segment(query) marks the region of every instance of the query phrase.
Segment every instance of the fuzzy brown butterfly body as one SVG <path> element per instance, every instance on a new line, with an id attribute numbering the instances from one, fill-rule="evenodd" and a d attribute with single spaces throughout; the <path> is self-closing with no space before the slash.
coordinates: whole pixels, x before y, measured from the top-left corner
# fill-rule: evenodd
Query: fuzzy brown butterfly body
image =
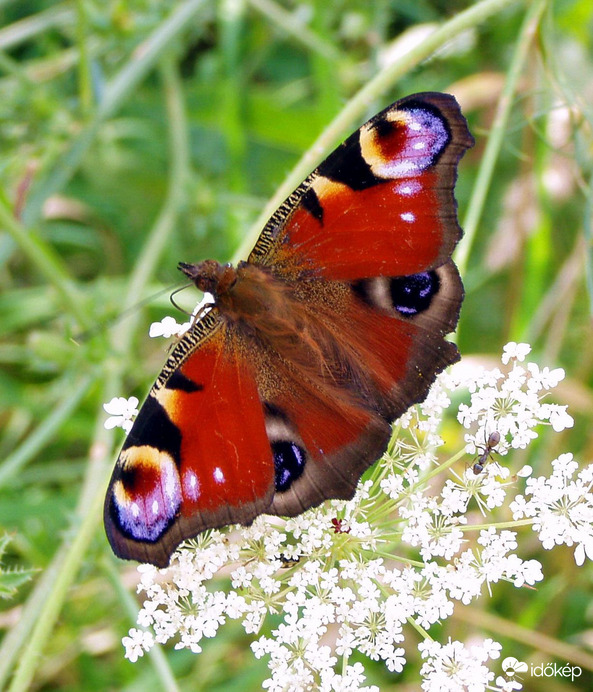
<path id="1" fill-rule="evenodd" d="M 458 160 L 473 141 L 453 96 L 428 92 L 403 99 L 372 118 L 340 146 L 286 200 L 267 223 L 249 257 L 235 268 L 211 260 L 179 266 L 199 289 L 214 294 L 214 307 L 192 326 L 173 350 L 131 429 L 114 470 L 105 505 L 106 532 L 117 556 L 165 566 L 178 543 L 204 530 L 235 523 L 248 524 L 260 513 L 293 516 L 330 498 L 351 499 L 362 473 L 386 450 L 391 423 L 411 405 L 423 400 L 438 373 L 459 358 L 457 348 L 443 337 L 456 327 L 464 290 L 451 254 L 460 236 L 453 191 Z"/>

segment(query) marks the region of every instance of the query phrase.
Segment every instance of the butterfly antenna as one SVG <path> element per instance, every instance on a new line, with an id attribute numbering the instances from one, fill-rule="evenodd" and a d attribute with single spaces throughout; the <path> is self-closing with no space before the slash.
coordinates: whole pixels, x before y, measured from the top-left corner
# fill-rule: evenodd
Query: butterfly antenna
<path id="1" fill-rule="evenodd" d="M 171 303 L 177 310 L 191 317 L 191 313 L 184 309 L 179 306 L 174 299 L 174 296 L 189 287 L 193 286 L 193 282 L 189 282 L 183 286 L 179 287 L 172 292 L 169 297 Z"/>

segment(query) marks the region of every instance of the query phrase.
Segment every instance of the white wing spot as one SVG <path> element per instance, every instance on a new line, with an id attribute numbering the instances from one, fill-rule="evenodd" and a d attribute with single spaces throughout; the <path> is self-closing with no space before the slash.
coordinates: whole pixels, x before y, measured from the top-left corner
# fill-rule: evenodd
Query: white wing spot
<path id="1" fill-rule="evenodd" d="M 394 191 L 398 194 L 405 196 L 412 196 L 420 192 L 422 188 L 421 184 L 416 181 L 411 181 L 413 182 L 408 182 L 399 184 L 395 187 Z"/>
<path id="2" fill-rule="evenodd" d="M 422 141 L 420 142 L 418 142 L 413 145 L 413 149 L 418 150 L 424 149 L 426 145 L 426 143 Z"/>
<path id="3" fill-rule="evenodd" d="M 137 503 L 135 502 L 131 504 L 131 513 L 135 519 L 138 517 L 140 513 L 140 509 Z"/>
<path id="4" fill-rule="evenodd" d="M 154 500 L 152 504 L 152 511 L 154 515 L 157 515 L 159 511 L 159 504 L 157 500 Z"/>
<path id="5" fill-rule="evenodd" d="M 199 480 L 197 476 L 193 470 L 187 470 L 183 477 L 183 491 L 191 500 L 196 501 L 200 494 L 200 484 Z"/>
<path id="6" fill-rule="evenodd" d="M 220 467 L 216 467 L 213 473 L 214 479 L 217 483 L 221 483 L 225 481 L 224 473 Z"/>
<path id="7" fill-rule="evenodd" d="M 410 223 L 415 221 L 415 215 L 411 212 L 407 212 L 400 214 L 400 218 L 404 221 Z"/>

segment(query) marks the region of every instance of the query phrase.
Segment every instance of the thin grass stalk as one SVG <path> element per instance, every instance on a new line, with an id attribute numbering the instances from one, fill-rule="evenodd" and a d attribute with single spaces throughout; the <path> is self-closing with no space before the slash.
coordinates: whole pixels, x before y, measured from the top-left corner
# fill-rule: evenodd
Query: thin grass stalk
<path id="1" fill-rule="evenodd" d="M 103 501 L 103 494 L 106 483 L 97 488 L 92 503 L 86 504 L 85 511 L 80 524 L 72 528 L 75 532 L 72 537 L 67 536 L 55 555 L 43 579 L 39 583 L 25 606 L 26 620 L 29 632 L 21 632 L 21 637 L 26 634 L 26 643 L 20 654 L 15 674 L 8 688 L 9 692 L 24 692 L 30 688 L 37 668 L 41 660 L 43 651 L 54 628 L 72 584 L 79 570 L 89 545 L 96 532 Z M 111 445 L 96 444 L 106 456 Z M 29 609 L 30 602 L 34 605 Z M 103 465 L 107 462 L 104 458 Z M 15 655 L 14 649 L 11 653 Z"/>
<path id="2" fill-rule="evenodd" d="M 62 2 L 37 13 L 12 23 L 0 29 L 0 50 L 9 50 L 55 27 L 63 27 L 76 21 L 76 15 L 69 2 Z M 4 3 L 0 3 L 1 8 Z"/>
<path id="3" fill-rule="evenodd" d="M 63 424 L 76 409 L 93 384 L 96 378 L 91 375 L 86 375 L 74 380 L 68 372 L 57 389 L 64 392 L 62 399 L 55 404 L 46 418 L 32 431 L 28 433 L 22 444 L 3 460 L 0 466 L 0 488 L 4 486 L 15 474 L 19 473 L 48 442 L 52 440 Z"/>
<path id="4" fill-rule="evenodd" d="M 464 236 L 455 253 L 455 260 L 462 275 L 466 272 L 469 258 L 491 183 L 495 167 L 502 149 L 515 94 L 518 87 L 518 83 L 544 11 L 547 5 L 546 0 L 535 0 L 528 8 L 516 45 L 498 103 L 492 126 L 478 172 L 468 208 L 463 222 Z"/>
<path id="5" fill-rule="evenodd" d="M 249 4 L 268 19 L 285 33 L 311 50 L 313 54 L 317 54 L 331 61 L 338 61 L 341 55 L 340 50 L 324 37 L 303 24 L 295 22 L 293 14 L 271 0 L 248 0 Z"/>
<path id="6" fill-rule="evenodd" d="M 501 637 L 507 637 L 513 639 L 522 645 L 526 645 L 537 651 L 549 654 L 557 660 L 570 662 L 588 670 L 593 670 L 593 656 L 581 648 L 572 645 L 530 628 L 525 627 L 476 607 L 458 604 L 455 610 L 455 619 L 472 625 L 481 630 L 485 630 Z"/>
<path id="7" fill-rule="evenodd" d="M 88 328 L 91 324 L 91 316 L 85 311 L 79 291 L 67 267 L 59 255 L 50 244 L 43 239 L 36 230 L 24 226 L 15 218 L 6 198 L 1 195 L 0 200 L 0 224 L 9 235 L 16 243 L 25 257 L 48 282 L 56 291 L 65 310 L 75 318 L 80 328 Z"/>

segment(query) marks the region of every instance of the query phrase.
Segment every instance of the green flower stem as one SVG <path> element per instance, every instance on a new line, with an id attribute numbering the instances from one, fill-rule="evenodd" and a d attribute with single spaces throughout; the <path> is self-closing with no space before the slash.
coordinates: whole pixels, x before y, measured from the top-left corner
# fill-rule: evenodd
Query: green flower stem
<path id="1" fill-rule="evenodd" d="M 419 481 L 409 492 L 413 492 L 418 485 L 423 485 L 430 480 L 453 465 L 460 459 L 467 454 L 467 453 L 463 447 L 462 449 L 446 461 L 436 466 L 425 475 L 422 476 Z"/>
<path id="2" fill-rule="evenodd" d="M 456 528 L 465 533 L 467 532 L 474 531 L 473 532 L 491 528 L 498 529 L 514 529 L 521 526 L 530 526 L 534 524 L 535 519 L 531 518 L 532 519 L 527 519 L 512 521 L 495 523 L 485 524 L 457 525 Z"/>
<path id="3" fill-rule="evenodd" d="M 302 157 L 265 207 L 250 229 L 234 257 L 235 261 L 246 257 L 254 244 L 263 226 L 274 211 L 316 166 L 330 148 L 352 127 L 355 122 L 363 117 L 371 103 L 388 89 L 401 77 L 461 33 L 477 26 L 494 14 L 501 11 L 510 5 L 523 5 L 517 0 L 482 0 L 454 17 L 429 36 L 424 41 L 383 69 L 358 92 L 345 106 Z"/>
<path id="4" fill-rule="evenodd" d="M 464 235 L 455 253 L 455 260 L 462 275 L 465 273 L 472 245 L 474 241 L 492 179 L 496 163 L 503 145 L 514 96 L 517 90 L 520 76 L 528 56 L 530 47 L 536 35 L 539 23 L 547 4 L 546 0 L 536 0 L 530 4 L 523 23 L 498 104 L 490 134 L 480 166 L 463 225 Z"/>
<path id="5" fill-rule="evenodd" d="M 391 562 L 398 562 L 412 567 L 423 568 L 426 563 L 422 561 L 415 560 L 403 557 L 393 553 L 388 550 L 375 549 L 373 552 L 373 556 L 383 557 L 385 559 Z M 391 544 L 393 548 L 401 547 L 401 540 Z"/>
<path id="6" fill-rule="evenodd" d="M 428 632 L 422 627 L 412 618 L 407 619 L 408 624 L 412 626 L 421 636 L 423 640 L 428 640 L 433 641 L 433 639 Z"/>

